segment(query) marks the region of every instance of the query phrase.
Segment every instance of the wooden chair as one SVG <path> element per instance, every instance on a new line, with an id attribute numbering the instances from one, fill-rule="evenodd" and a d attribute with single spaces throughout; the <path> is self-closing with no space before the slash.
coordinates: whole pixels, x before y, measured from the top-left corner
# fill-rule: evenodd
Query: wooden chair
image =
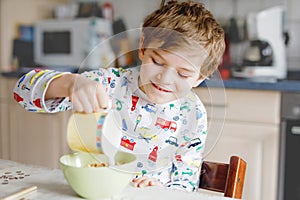
<path id="1" fill-rule="evenodd" d="M 208 161 L 204 161 L 202 165 L 200 179 L 200 188 L 212 191 L 224 193 L 224 196 L 234 198 L 241 199 L 242 197 L 244 181 L 246 169 L 246 162 L 241 158 L 237 156 L 231 156 L 229 164 L 213 162 Z"/>

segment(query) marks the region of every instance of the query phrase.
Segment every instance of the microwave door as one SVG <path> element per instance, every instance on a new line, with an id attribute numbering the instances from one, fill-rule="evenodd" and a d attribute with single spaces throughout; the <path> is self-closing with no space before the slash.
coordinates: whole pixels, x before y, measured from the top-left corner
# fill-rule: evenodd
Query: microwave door
<path id="1" fill-rule="evenodd" d="M 47 56 L 49 54 L 70 54 L 71 52 L 71 32 L 69 31 L 56 31 L 54 32 L 44 32 L 43 35 L 43 44 L 42 46 L 43 50 L 43 54 Z"/>

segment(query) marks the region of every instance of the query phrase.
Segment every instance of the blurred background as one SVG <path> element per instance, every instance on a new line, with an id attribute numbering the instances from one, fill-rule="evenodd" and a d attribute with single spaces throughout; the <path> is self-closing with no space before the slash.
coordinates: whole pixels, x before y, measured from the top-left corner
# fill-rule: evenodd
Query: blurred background
<path id="1" fill-rule="evenodd" d="M 208 109 L 209 124 L 209 144 L 213 145 L 220 134 L 220 138 L 206 159 L 227 162 L 232 154 L 237 154 L 243 157 L 248 163 L 244 189 L 244 198 L 256 200 L 300 200 L 300 161 L 299 157 L 300 147 L 300 14 L 300 0 L 196 0 L 203 3 L 215 16 L 225 29 L 227 49 L 224 54 L 219 68 L 221 84 L 213 79 L 217 74 L 194 90 Z M 7 159 L 26 163 L 58 168 L 58 157 L 69 152 L 66 140 L 66 127 L 71 111 L 57 114 L 40 114 L 27 112 L 13 100 L 12 90 L 18 79 L 25 73 L 34 68 L 50 68 L 62 71 L 78 72 L 82 70 L 94 69 L 107 66 L 128 67 L 139 64 L 136 50 L 139 40 L 139 31 L 125 31 L 140 28 L 144 17 L 160 6 L 160 0 L 0 0 L 0 159 Z M 115 36 L 113 40 L 106 42 L 111 36 Z M 101 48 L 97 48 L 97 43 L 101 43 Z"/>
<path id="2" fill-rule="evenodd" d="M 37 21 L 44 19 L 73 19 L 92 16 L 101 17 L 109 17 L 115 24 L 115 28 L 114 33 L 129 29 L 139 28 L 144 17 L 159 6 L 160 0 L 153 0 L 149 1 L 143 0 L 126 0 L 128 1 L 116 0 L 107 1 L 101 0 L 97 1 L 87 0 L 28 0 L 24 1 L 12 0 L 1 0 L 1 46 L 0 51 L 1 71 L 12 71 L 14 61 L 13 52 L 13 40 L 23 36 L 19 33 L 26 34 L 26 27 L 30 26 L 34 26 Z M 286 67 L 288 71 L 293 70 L 299 70 L 300 57 L 298 51 L 300 47 L 299 37 L 300 27 L 299 19 L 300 15 L 297 9 L 299 5 L 298 0 L 256 0 L 249 2 L 245 0 L 207 0 L 200 1 L 213 13 L 224 27 L 228 38 L 227 42 L 230 49 L 230 59 L 229 61 L 231 66 L 242 65 L 249 39 L 253 39 L 249 33 L 253 31 L 254 27 L 250 28 L 247 24 L 247 19 L 249 19 L 249 14 L 261 11 L 276 6 L 282 6 L 284 10 L 281 29 L 283 34 L 287 34 L 284 39 L 286 43 L 285 51 L 286 53 Z M 131 45 L 135 46 L 138 41 L 138 35 L 130 35 L 128 39 Z M 82 4 L 86 4 L 85 8 Z"/>

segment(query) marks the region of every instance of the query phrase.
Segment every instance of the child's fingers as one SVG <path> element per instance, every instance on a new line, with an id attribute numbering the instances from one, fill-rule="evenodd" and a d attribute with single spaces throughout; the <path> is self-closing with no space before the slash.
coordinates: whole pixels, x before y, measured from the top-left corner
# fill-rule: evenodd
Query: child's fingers
<path id="1" fill-rule="evenodd" d="M 149 186 L 148 183 L 149 183 L 149 179 L 143 179 L 145 180 L 140 180 L 137 185 L 137 187 L 142 188 L 147 187 L 145 186 Z"/>
<path id="2" fill-rule="evenodd" d="M 133 186 L 138 187 L 139 187 L 140 183 L 147 178 L 145 177 L 139 177 L 141 178 L 136 178 L 132 180 L 132 182 Z"/>
<path id="3" fill-rule="evenodd" d="M 78 94 L 74 94 L 72 99 L 73 109 L 75 112 L 86 113 L 92 113 L 93 111 L 93 107 L 92 103 L 84 93 L 80 92 L 76 93 Z"/>
<path id="4" fill-rule="evenodd" d="M 160 183 L 157 179 L 153 178 L 145 177 L 139 177 L 141 178 L 133 179 L 132 182 L 135 187 L 143 188 L 149 186 L 162 186 L 161 181 Z"/>
<path id="5" fill-rule="evenodd" d="M 83 112 L 83 107 L 79 100 L 76 98 L 72 98 L 73 111 L 74 110 L 76 112 Z"/>
<path id="6" fill-rule="evenodd" d="M 148 185 L 151 186 L 162 186 L 162 183 L 160 181 L 156 180 L 150 180 Z"/>
<path id="7" fill-rule="evenodd" d="M 83 112 L 86 113 L 92 113 L 93 111 L 92 105 L 87 101 L 84 102 L 86 103 L 82 103 L 83 107 Z"/>
<path id="8" fill-rule="evenodd" d="M 96 96 L 98 107 L 98 108 L 103 109 L 104 109 L 108 108 L 109 104 L 109 97 L 105 91 L 103 86 L 101 84 L 97 84 L 96 92 Z"/>

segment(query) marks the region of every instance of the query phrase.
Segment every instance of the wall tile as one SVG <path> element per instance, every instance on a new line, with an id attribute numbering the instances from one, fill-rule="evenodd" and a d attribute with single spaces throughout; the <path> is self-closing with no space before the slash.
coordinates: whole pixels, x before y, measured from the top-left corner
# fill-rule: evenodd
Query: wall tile
<path id="1" fill-rule="evenodd" d="M 300 58 L 300 37 L 299 39 L 300 31 L 300 23 L 292 23 L 292 22 L 288 24 L 288 31 L 290 35 L 290 43 L 287 48 L 287 54 L 288 58 L 294 59 L 296 58 Z"/>
<path id="2" fill-rule="evenodd" d="M 233 5 L 231 0 L 226 0 L 218 1 L 214 0 L 216 1 L 211 1 L 209 4 L 210 8 L 209 8 L 214 15 L 215 17 L 220 18 L 228 18 L 234 15 L 236 13 L 233 13 Z"/>
<path id="3" fill-rule="evenodd" d="M 287 0 L 264 0 L 263 3 L 263 7 L 266 8 L 267 8 L 280 5 L 287 6 Z"/>
<path id="4" fill-rule="evenodd" d="M 300 6 L 300 0 L 254 0 L 250 1 L 246 0 L 237 0 L 237 16 L 243 17 L 247 16 L 248 13 L 252 12 L 256 12 L 273 6 L 282 5 L 286 7 L 286 21 L 285 25 L 290 34 L 290 43 L 287 49 L 287 61 L 289 70 L 296 70 L 294 69 L 300 70 L 300 36 L 299 38 L 300 32 L 300 14 L 299 10 Z M 234 12 L 232 8 L 227 8 L 231 5 L 233 6 L 232 1 L 228 0 L 222 0 L 224 1 L 216 0 L 211 0 L 209 4 L 213 13 L 217 16 L 231 16 L 232 12 Z M 224 10 L 227 12 L 224 15 Z"/>
<path id="5" fill-rule="evenodd" d="M 288 59 L 287 63 L 288 69 L 288 70 L 293 71 L 300 71 L 300 58 L 296 58 L 292 59 Z"/>
<path id="6" fill-rule="evenodd" d="M 300 20 L 300 14 L 299 10 L 300 6 L 300 1 L 298 0 L 287 0 L 287 10 L 288 8 L 287 16 L 288 20 Z"/>
<path id="7" fill-rule="evenodd" d="M 246 16 L 248 13 L 252 12 L 256 12 L 262 9 L 262 5 L 264 4 L 263 2 L 265 1 L 261 0 L 254 0 L 250 1 L 246 0 L 238 0 L 238 4 L 237 11 L 238 9 L 238 14 L 242 16 Z"/>

